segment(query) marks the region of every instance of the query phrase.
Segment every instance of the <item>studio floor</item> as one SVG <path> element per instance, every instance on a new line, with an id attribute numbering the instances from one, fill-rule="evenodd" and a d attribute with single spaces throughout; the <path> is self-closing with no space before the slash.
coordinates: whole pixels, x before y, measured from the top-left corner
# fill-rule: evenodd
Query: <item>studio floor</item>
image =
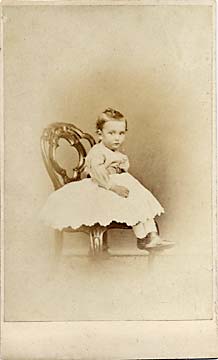
<path id="1" fill-rule="evenodd" d="M 5 288 L 5 320 L 10 321 L 63 321 L 86 320 L 175 320 L 210 319 L 212 315 L 212 268 L 210 262 L 210 257 L 203 254 L 191 254 L 183 253 L 177 246 L 176 250 L 170 250 L 151 256 L 127 256 L 123 255 L 111 257 L 105 260 L 95 260 L 86 256 L 79 256 L 62 254 L 58 267 L 51 261 L 42 257 L 40 271 L 21 273 L 13 276 L 11 282 L 12 286 Z M 22 275 L 22 285 L 17 279 Z"/>

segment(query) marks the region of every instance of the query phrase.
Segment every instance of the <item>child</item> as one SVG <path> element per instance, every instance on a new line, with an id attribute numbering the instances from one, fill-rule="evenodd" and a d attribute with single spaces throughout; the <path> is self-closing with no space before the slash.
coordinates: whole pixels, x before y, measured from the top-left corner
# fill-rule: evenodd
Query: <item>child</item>
<path id="1" fill-rule="evenodd" d="M 157 233 L 157 229 L 154 220 L 155 216 L 164 212 L 163 208 L 153 195 L 136 180 L 133 176 L 128 173 L 129 164 L 128 157 L 118 150 L 124 141 L 127 128 L 127 121 L 121 113 L 108 107 L 98 118 L 96 125 L 99 143 L 93 146 L 86 157 L 86 173 L 91 177 L 79 181 L 67 184 L 63 187 L 50 195 L 42 213 L 45 222 L 55 228 L 62 229 L 69 226 L 75 229 L 82 225 L 86 225 L 90 226 L 98 223 L 104 226 L 108 225 L 113 221 L 124 223 L 132 227 L 137 239 L 137 247 L 147 253 L 146 249 L 154 247 L 162 247 L 170 245 L 172 243 L 161 240 Z"/>

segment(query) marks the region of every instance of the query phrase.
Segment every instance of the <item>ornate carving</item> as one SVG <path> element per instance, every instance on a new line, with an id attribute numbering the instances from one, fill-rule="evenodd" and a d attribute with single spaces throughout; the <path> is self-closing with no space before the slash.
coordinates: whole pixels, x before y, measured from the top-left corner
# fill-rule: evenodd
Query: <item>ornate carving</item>
<path id="1" fill-rule="evenodd" d="M 92 255 L 101 254 L 103 250 L 103 235 L 107 228 L 99 225 L 100 224 L 96 224 L 96 225 L 90 228 L 90 251 Z"/>
<path id="2" fill-rule="evenodd" d="M 86 151 L 81 141 L 82 139 L 87 140 L 91 148 L 95 143 L 94 138 L 90 135 L 81 131 L 81 130 L 74 125 L 69 123 L 57 122 L 49 125 L 43 132 L 41 139 L 41 147 L 42 155 L 46 168 L 51 179 L 55 190 L 70 182 L 79 180 L 81 179 L 81 175 L 84 170 L 85 164 Z M 79 159 L 77 165 L 72 170 L 72 175 L 70 178 L 67 174 L 67 171 L 61 167 L 58 163 L 56 158 L 56 154 L 57 150 L 60 145 L 60 139 L 65 139 L 70 145 L 75 148 L 78 153 Z"/>

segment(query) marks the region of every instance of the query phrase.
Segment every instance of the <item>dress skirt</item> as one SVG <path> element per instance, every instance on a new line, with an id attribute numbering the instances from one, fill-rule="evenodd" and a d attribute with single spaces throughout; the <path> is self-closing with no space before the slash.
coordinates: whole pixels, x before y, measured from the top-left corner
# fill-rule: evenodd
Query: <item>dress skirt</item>
<path id="1" fill-rule="evenodd" d="M 55 191 L 48 197 L 47 201 L 42 210 L 40 216 L 44 223 L 56 229 L 61 230 L 69 226 L 76 229 L 83 225 L 91 226 L 97 223 L 104 226 L 108 225 L 113 221 L 124 223 L 130 226 L 135 225 L 140 222 L 145 222 L 150 219 L 154 219 L 156 215 L 159 215 L 165 211 L 158 201 L 149 190 L 142 186 L 140 182 L 128 173 L 109 175 L 112 182 L 118 185 L 123 185 L 129 189 L 129 194 L 128 198 L 124 198 L 111 191 L 98 186 L 91 178 L 84 179 L 79 181 L 70 183 Z"/>

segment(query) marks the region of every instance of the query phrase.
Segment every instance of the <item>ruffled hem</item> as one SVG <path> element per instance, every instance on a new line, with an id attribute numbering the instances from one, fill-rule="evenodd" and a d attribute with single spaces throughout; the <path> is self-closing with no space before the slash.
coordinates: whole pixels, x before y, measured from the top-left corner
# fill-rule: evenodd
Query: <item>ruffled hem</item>
<path id="1" fill-rule="evenodd" d="M 122 224 L 126 224 L 127 226 L 131 226 L 131 227 L 139 223 L 139 220 L 135 221 L 124 221 L 126 220 L 121 221 L 116 219 L 112 219 L 107 221 L 97 220 L 99 221 L 87 221 L 83 223 L 77 224 L 78 225 L 73 224 L 69 225 L 69 223 L 59 225 L 54 223 L 55 222 L 50 222 L 43 219 L 43 221 L 45 224 L 46 225 L 55 229 L 55 230 L 59 230 L 61 231 L 69 227 L 75 230 L 76 230 L 82 227 L 82 226 L 89 227 L 99 224 L 101 226 L 106 227 L 110 225 L 110 224 L 114 222 Z M 157 216 L 159 216 L 164 213 L 164 210 L 160 211 L 162 212 L 157 213 L 155 217 L 151 218 L 146 218 L 141 222 L 147 222 L 145 221 L 153 219 L 152 220 Z"/>

